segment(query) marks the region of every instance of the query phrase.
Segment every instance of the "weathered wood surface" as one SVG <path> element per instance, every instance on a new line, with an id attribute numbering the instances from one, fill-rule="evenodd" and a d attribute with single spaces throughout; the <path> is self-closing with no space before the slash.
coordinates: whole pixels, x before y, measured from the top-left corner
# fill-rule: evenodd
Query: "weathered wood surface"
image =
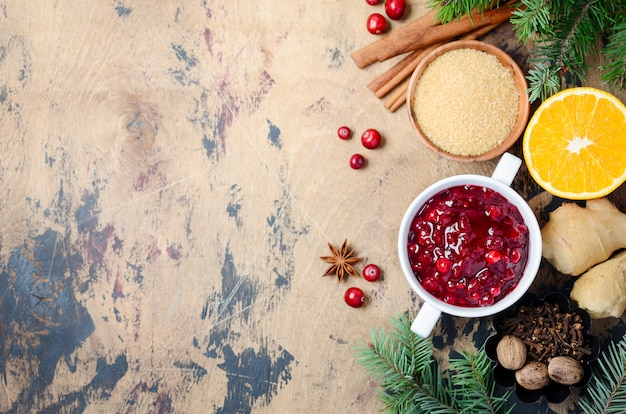
<path id="1" fill-rule="evenodd" d="M 433 181 L 457 173 L 490 174 L 496 162 L 457 164 L 432 155 L 414 138 L 404 109 L 390 114 L 365 86 L 393 61 L 358 70 L 348 55 L 373 39 L 363 27 L 371 6 L 342 1 L 281 3 L 240 1 L 156 2 L 144 0 L 67 2 L 0 0 L 0 14 L 0 412 L 256 413 L 306 412 L 377 413 L 376 383 L 353 360 L 352 347 L 398 312 L 418 309 L 420 304 L 405 282 L 396 259 L 396 235 L 401 217 L 414 196 Z M 385 278 L 374 284 L 355 279 L 340 284 L 334 279 L 321 277 L 326 267 L 318 257 L 327 254 L 327 242 L 338 244 L 347 238 L 366 261 L 380 264 Z M 442 354 L 473 349 L 490 332 L 489 320 L 473 321 L 445 317 L 433 337 Z M 362 150 L 358 138 L 344 142 L 336 138 L 336 129 L 346 123 L 359 135 L 365 128 L 378 128 L 386 139 L 381 149 L 366 152 L 368 167 L 355 172 L 348 167 L 349 155 Z M 352 310 L 343 303 L 343 293 L 350 284 L 363 288 L 370 299 L 366 307 Z M 513 184 L 529 199 L 541 199 L 541 193 L 523 170 Z M 493 39 L 523 62 L 524 52 L 503 28 Z M 566 286 L 569 281 L 549 275 L 545 267 L 534 290 Z M 408 19 L 424 12 L 424 1 L 414 1 Z M 614 196 L 620 208 L 626 209 L 621 189 Z M 607 328 L 619 329 L 622 321 L 612 321 Z"/>

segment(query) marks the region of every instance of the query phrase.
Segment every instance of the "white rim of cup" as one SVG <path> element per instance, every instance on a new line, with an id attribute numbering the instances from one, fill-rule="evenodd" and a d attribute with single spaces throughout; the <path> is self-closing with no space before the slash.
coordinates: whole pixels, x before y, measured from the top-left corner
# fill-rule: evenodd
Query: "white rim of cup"
<path id="1" fill-rule="evenodd" d="M 404 275 L 412 289 L 420 298 L 444 313 L 456 316 L 469 318 L 493 315 L 502 311 L 515 304 L 528 290 L 532 284 L 538 272 L 542 256 L 541 230 L 533 211 L 524 199 L 512 188 L 488 176 L 465 174 L 445 178 L 429 186 L 416 197 L 407 210 L 402 220 L 398 238 L 398 253 L 400 262 Z M 529 231 L 529 244 L 528 259 L 523 276 L 515 289 L 503 298 L 492 305 L 480 307 L 465 307 L 453 305 L 444 302 L 427 292 L 421 285 L 410 266 L 407 249 L 409 229 L 413 219 L 423 204 L 439 192 L 451 187 L 467 184 L 490 188 L 498 192 L 518 208 Z"/>

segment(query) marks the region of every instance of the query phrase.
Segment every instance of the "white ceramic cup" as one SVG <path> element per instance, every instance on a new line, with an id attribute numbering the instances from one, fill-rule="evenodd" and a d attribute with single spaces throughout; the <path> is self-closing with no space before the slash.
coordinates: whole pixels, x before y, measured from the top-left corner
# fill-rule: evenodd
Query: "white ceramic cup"
<path id="1" fill-rule="evenodd" d="M 422 299 L 422 305 L 411 327 L 412 331 L 418 335 L 425 338 L 429 336 L 442 313 L 468 318 L 474 318 L 492 315 L 504 310 L 517 302 L 527 291 L 536 277 L 542 257 L 542 242 L 540 228 L 534 213 L 524 199 L 514 190 L 510 186 L 521 165 L 521 159 L 509 153 L 504 153 L 497 165 L 491 177 L 469 174 L 452 176 L 439 181 L 431 185 L 418 195 L 408 208 L 401 222 L 398 239 L 398 251 L 401 267 L 406 278 L 413 291 Z M 505 197 L 509 202 L 517 207 L 529 231 L 529 244 L 528 259 L 523 275 L 515 289 L 510 292 L 504 297 L 492 305 L 479 307 L 466 307 L 451 305 L 437 298 L 426 291 L 416 277 L 410 265 L 407 247 L 409 232 L 412 221 L 423 205 L 438 193 L 448 188 L 467 184 L 485 187 L 496 191 Z"/>

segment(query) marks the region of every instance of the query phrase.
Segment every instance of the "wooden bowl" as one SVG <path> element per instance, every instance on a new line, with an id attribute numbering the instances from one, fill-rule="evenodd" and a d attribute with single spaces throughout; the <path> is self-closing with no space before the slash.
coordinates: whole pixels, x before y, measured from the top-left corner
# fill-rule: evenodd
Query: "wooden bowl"
<path id="1" fill-rule="evenodd" d="M 528 86 L 524 74 L 518 65 L 508 54 L 498 47 L 484 42 L 473 40 L 460 40 L 447 43 L 435 49 L 424 57 L 413 72 L 409 85 L 406 98 L 410 121 L 417 135 L 426 146 L 437 154 L 452 160 L 461 162 L 484 161 L 492 159 L 502 154 L 514 144 L 522 134 L 526 127 L 528 121 L 530 109 L 527 91 Z M 496 57 L 502 65 L 510 71 L 519 94 L 519 108 L 516 121 L 510 133 L 501 144 L 481 154 L 467 156 L 454 154 L 443 150 L 433 143 L 420 128 L 415 115 L 413 105 L 415 90 L 424 72 L 430 63 L 447 52 L 459 49 L 473 49 L 483 51 Z M 460 71 L 466 70 L 461 67 Z"/>

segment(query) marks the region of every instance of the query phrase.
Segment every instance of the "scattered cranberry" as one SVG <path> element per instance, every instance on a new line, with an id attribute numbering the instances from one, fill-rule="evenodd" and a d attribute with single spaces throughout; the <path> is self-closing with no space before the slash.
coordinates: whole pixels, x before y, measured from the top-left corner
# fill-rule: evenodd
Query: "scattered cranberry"
<path id="1" fill-rule="evenodd" d="M 369 264 L 364 267 L 362 272 L 363 278 L 370 282 L 373 282 L 379 279 L 381 274 L 380 268 L 377 265 L 373 264 Z"/>
<path id="2" fill-rule="evenodd" d="M 350 159 L 350 164 L 351 168 L 355 169 L 359 169 L 363 167 L 365 162 L 365 161 L 364 157 L 360 154 L 356 154 L 352 155 Z"/>
<path id="3" fill-rule="evenodd" d="M 342 126 L 338 129 L 337 133 L 339 138 L 343 140 L 347 140 L 348 139 L 352 136 L 352 132 L 350 128 L 346 126 Z"/>
<path id="4" fill-rule="evenodd" d="M 406 3 L 405 0 L 385 0 L 385 10 L 388 17 L 393 20 L 397 20 L 401 19 L 404 15 L 406 7 Z"/>
<path id="5" fill-rule="evenodd" d="M 380 0 L 366 0 L 366 3 L 373 6 L 374 5 L 375 5 L 379 4 Z"/>
<path id="6" fill-rule="evenodd" d="M 355 287 L 351 287 L 345 292 L 344 299 L 347 304 L 352 307 L 357 308 L 361 307 L 365 301 L 365 296 L 363 292 L 360 288 Z"/>
<path id="7" fill-rule="evenodd" d="M 367 29 L 370 33 L 375 34 L 381 34 L 386 30 L 387 26 L 387 21 L 384 16 L 378 13 L 373 13 L 368 17 L 367 22 Z"/>
<path id="8" fill-rule="evenodd" d="M 362 133 L 361 140 L 363 146 L 369 149 L 376 149 L 380 145 L 381 141 L 381 134 L 375 129 L 368 129 Z"/>

